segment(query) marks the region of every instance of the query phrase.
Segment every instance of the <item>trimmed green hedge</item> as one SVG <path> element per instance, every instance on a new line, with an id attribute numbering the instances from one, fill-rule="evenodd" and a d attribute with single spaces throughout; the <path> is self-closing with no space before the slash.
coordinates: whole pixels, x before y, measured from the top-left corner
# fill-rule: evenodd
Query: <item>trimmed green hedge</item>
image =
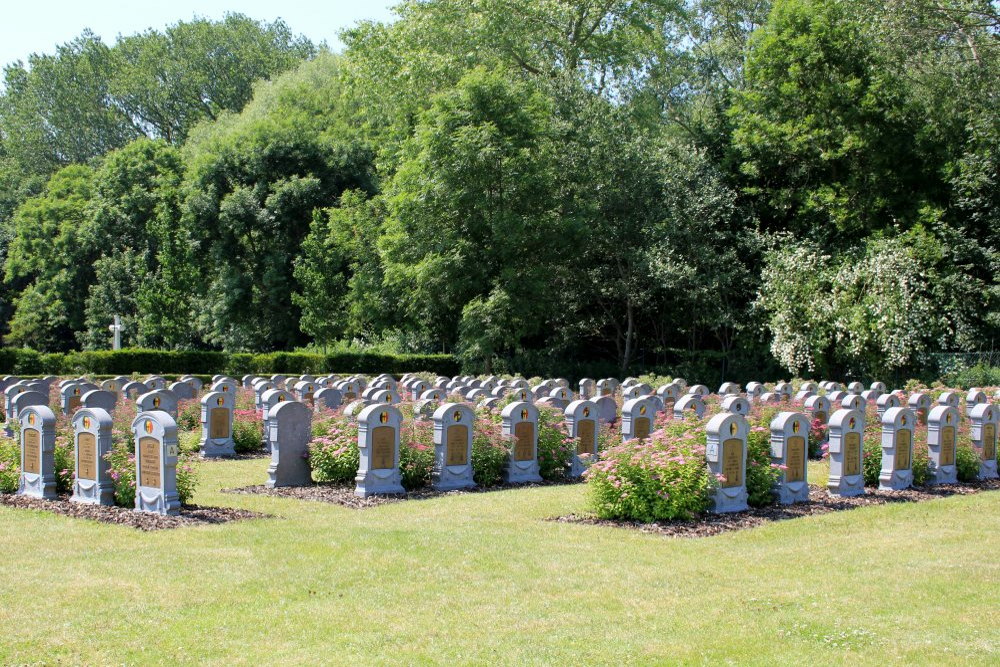
<path id="1" fill-rule="evenodd" d="M 232 375 L 290 373 L 381 373 L 430 372 L 450 376 L 460 373 L 460 362 L 452 355 L 400 355 L 365 353 L 336 353 L 328 355 L 280 352 L 260 354 L 230 353 L 211 351 L 175 351 L 132 349 L 113 351 L 90 351 L 44 354 L 28 349 L 4 348 L 0 350 L 0 374 L 28 375 L 65 374 L 129 375 L 133 372 L 143 374 L 204 374 L 227 373 Z"/>

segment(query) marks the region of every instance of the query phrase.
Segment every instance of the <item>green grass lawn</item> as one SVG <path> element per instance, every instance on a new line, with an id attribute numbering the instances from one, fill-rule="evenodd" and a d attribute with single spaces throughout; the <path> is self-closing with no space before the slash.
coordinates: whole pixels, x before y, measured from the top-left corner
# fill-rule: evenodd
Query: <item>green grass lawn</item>
<path id="1" fill-rule="evenodd" d="M 586 486 L 559 486 L 403 502 L 360 511 L 327 504 L 271 497 L 222 494 L 217 489 L 264 482 L 266 460 L 203 464 L 198 504 L 237 506 L 272 514 L 278 518 L 145 533 L 128 528 L 0 507 L 0 543 L 3 552 L 0 663 L 373 663 L 615 663 L 692 662 L 779 663 L 972 662 L 996 664 L 1000 659 L 1000 537 L 1000 494 L 993 492 L 913 504 L 894 504 L 793 520 L 705 539 L 673 539 L 621 529 L 549 522 L 545 518 L 586 510 Z M 820 463 L 810 468 L 814 483 L 826 476 Z"/>

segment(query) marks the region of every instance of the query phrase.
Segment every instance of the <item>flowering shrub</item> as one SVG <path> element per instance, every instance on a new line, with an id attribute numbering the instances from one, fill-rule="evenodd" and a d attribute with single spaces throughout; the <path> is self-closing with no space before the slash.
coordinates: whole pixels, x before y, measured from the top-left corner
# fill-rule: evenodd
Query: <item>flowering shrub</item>
<path id="1" fill-rule="evenodd" d="M 431 473 L 434 463 L 433 422 L 424 420 L 404 422 L 400 432 L 400 459 L 399 463 L 402 486 L 409 491 L 429 485 L 431 480 Z"/>
<path id="2" fill-rule="evenodd" d="M 539 407 L 537 456 L 540 476 L 546 480 L 556 480 L 564 478 L 567 469 L 570 464 L 575 448 L 575 444 L 568 434 L 563 418 L 562 411 L 545 407 Z"/>
<path id="3" fill-rule="evenodd" d="M 0 436 L 0 493 L 13 493 L 17 491 L 19 483 L 20 469 L 20 447 L 18 441 L 12 438 Z"/>
<path id="4" fill-rule="evenodd" d="M 309 461 L 314 477 L 318 481 L 347 483 L 354 480 L 360 463 L 360 454 L 357 444 L 358 428 L 356 424 L 340 418 L 331 418 L 327 420 L 320 420 L 314 423 L 313 430 L 314 437 L 309 446 Z"/>
<path id="5" fill-rule="evenodd" d="M 713 483 L 705 462 L 705 440 L 703 424 L 699 423 L 699 428 L 687 428 L 658 430 L 642 441 L 630 441 L 611 447 L 602 453 L 602 458 L 590 466 L 584 474 L 591 488 L 591 501 L 599 517 L 609 519 L 625 519 L 649 522 L 658 520 L 689 519 L 705 511 L 710 506 Z"/>
<path id="6" fill-rule="evenodd" d="M 262 414 L 254 410 L 244 410 L 238 409 L 234 411 L 233 431 L 234 449 L 238 454 L 259 452 L 262 448 L 263 430 Z"/>
<path id="7" fill-rule="evenodd" d="M 770 429 L 759 426 L 752 426 L 747 439 L 747 456 L 745 481 L 748 495 L 748 504 L 753 507 L 760 507 L 770 504 L 774 499 L 774 486 L 777 482 L 781 473 L 781 467 L 771 463 L 770 452 Z"/>
<path id="8" fill-rule="evenodd" d="M 197 400 L 191 399 L 179 400 L 177 409 L 178 415 L 176 423 L 179 431 L 191 431 L 200 429 L 201 409 L 201 403 Z"/>
<path id="9" fill-rule="evenodd" d="M 72 436 L 57 434 L 55 441 L 54 456 L 56 479 L 56 490 L 58 494 L 71 493 L 75 476 L 75 447 Z"/>
<path id="10" fill-rule="evenodd" d="M 509 458 L 510 448 L 510 439 L 504 438 L 501 433 L 501 425 L 496 421 L 488 417 L 479 417 L 474 425 L 472 461 L 474 473 L 474 480 L 477 485 L 485 487 L 495 486 L 503 483 L 505 467 Z"/>
<path id="11" fill-rule="evenodd" d="M 971 443 L 971 441 L 962 442 L 960 441 L 957 446 L 956 451 L 956 464 L 958 481 L 967 482 L 975 481 L 978 477 L 980 465 L 980 457 L 978 452 Z"/>
<path id="12" fill-rule="evenodd" d="M 808 444 L 810 458 L 818 459 L 823 457 L 826 450 L 825 446 L 828 441 L 828 425 L 817 419 L 813 419 L 810 428 Z"/>

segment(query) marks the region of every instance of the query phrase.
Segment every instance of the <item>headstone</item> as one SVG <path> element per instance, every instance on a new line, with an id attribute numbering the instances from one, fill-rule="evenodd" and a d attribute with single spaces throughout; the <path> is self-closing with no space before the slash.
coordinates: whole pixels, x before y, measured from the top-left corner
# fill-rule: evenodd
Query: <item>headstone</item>
<path id="1" fill-rule="evenodd" d="M 419 398 L 422 400 L 431 400 L 439 403 L 445 401 L 447 397 L 446 391 L 439 388 L 435 388 L 433 389 L 428 389 L 421 394 Z"/>
<path id="2" fill-rule="evenodd" d="M 953 484 L 957 482 L 957 469 L 956 465 L 958 429 L 960 414 L 958 410 L 950 406 L 935 406 L 928 415 L 928 426 L 927 441 L 931 472 L 930 479 L 931 484 Z"/>
<path id="3" fill-rule="evenodd" d="M 645 384 L 639 383 L 623 387 L 622 393 L 623 401 L 627 401 L 649 395 L 653 393 L 652 388 Z"/>
<path id="4" fill-rule="evenodd" d="M 134 381 L 130 381 L 122 387 L 122 393 L 125 398 L 131 400 L 135 400 L 139 395 L 147 393 L 152 389 L 143 383 Z"/>
<path id="5" fill-rule="evenodd" d="M 208 458 L 235 455 L 233 436 L 233 426 L 234 394 L 222 392 L 211 391 L 201 398 L 201 417 L 202 433 L 200 443 L 200 451 L 202 456 Z"/>
<path id="6" fill-rule="evenodd" d="M 106 411 L 110 413 L 114 411 L 117 401 L 117 396 L 114 392 L 105 390 L 92 390 L 82 395 L 81 406 L 85 408 L 97 408 Z"/>
<path id="7" fill-rule="evenodd" d="M 889 409 L 882 417 L 882 465 L 879 480 L 880 490 L 901 490 L 911 487 L 913 479 L 912 465 L 913 443 L 913 430 L 916 420 L 915 415 L 907 408 L 898 407 Z"/>
<path id="8" fill-rule="evenodd" d="M 33 406 L 48 406 L 48 397 L 40 392 L 32 390 L 28 390 L 21 393 L 14 394 L 9 403 L 9 410 L 11 414 L 16 416 L 8 420 L 5 430 L 7 437 L 13 437 L 13 432 L 12 425 L 25 408 Z"/>
<path id="9" fill-rule="evenodd" d="M 255 381 L 259 377 L 251 374 L 246 374 L 241 379 L 242 386 L 245 388 L 252 388 L 254 379 Z"/>
<path id="10" fill-rule="evenodd" d="M 849 394 L 841 401 L 841 408 L 852 410 L 857 410 L 863 413 L 867 410 L 867 402 L 861 395 L 855 394 Z"/>
<path id="11" fill-rule="evenodd" d="M 879 392 L 872 390 L 866 390 L 861 392 L 860 396 L 868 403 L 872 403 L 876 402 L 881 395 Z"/>
<path id="12" fill-rule="evenodd" d="M 311 484 L 311 472 L 308 460 L 308 445 L 312 438 L 311 427 L 311 409 L 303 403 L 295 401 L 286 401 L 278 404 L 270 411 L 269 422 L 271 449 L 271 462 L 269 466 L 266 487 L 271 488 L 289 486 L 307 486 Z"/>
<path id="13" fill-rule="evenodd" d="M 176 484 L 176 468 L 179 451 L 176 424 L 170 415 L 163 411 L 139 412 L 131 426 L 135 444 L 136 479 L 135 510 L 166 515 L 178 515 L 180 510 L 180 502 Z"/>
<path id="14" fill-rule="evenodd" d="M 827 395 L 832 407 L 835 408 L 843 403 L 841 402 L 849 395 L 847 392 L 836 390 L 831 392 Z"/>
<path id="15" fill-rule="evenodd" d="M 269 451 L 273 449 L 273 445 L 270 439 L 270 414 L 277 406 L 285 402 L 289 402 L 294 400 L 294 396 L 288 391 L 281 389 L 270 389 L 263 392 L 261 400 L 261 406 L 263 425 L 262 446 Z"/>
<path id="16" fill-rule="evenodd" d="M 775 385 L 774 393 L 778 394 L 782 400 L 787 401 L 791 399 L 793 394 L 793 388 L 791 384 L 787 382 L 780 382 Z"/>
<path id="17" fill-rule="evenodd" d="M 865 389 L 863 383 L 856 381 L 847 384 L 847 393 L 860 395 Z"/>
<path id="18" fill-rule="evenodd" d="M 687 394 L 675 403 L 674 407 L 673 418 L 683 420 L 692 415 L 698 419 L 702 419 L 705 411 L 705 404 L 699 395 L 693 394 Z"/>
<path id="19" fill-rule="evenodd" d="M 492 410 L 497 410 L 500 406 L 500 399 L 495 397 L 488 397 L 480 401 L 476 406 L 481 409 Z"/>
<path id="20" fill-rule="evenodd" d="M 154 390 L 141 395 L 136 400 L 137 411 L 142 412 L 161 411 L 166 412 L 175 420 L 177 419 L 178 409 L 178 401 L 176 395 L 168 390 L 165 389 L 161 390 Z"/>
<path id="21" fill-rule="evenodd" d="M 601 379 L 596 384 L 596 391 L 599 396 L 613 396 L 617 389 L 617 384 L 611 379 Z"/>
<path id="22" fill-rule="evenodd" d="M 746 394 L 748 398 L 752 402 L 760 397 L 766 391 L 763 385 L 758 382 L 749 382 L 746 386 Z"/>
<path id="23" fill-rule="evenodd" d="M 863 465 L 864 449 L 863 445 L 864 425 L 864 415 L 857 410 L 841 409 L 834 413 L 829 422 L 829 431 L 828 448 L 830 469 L 828 479 L 828 489 L 831 495 L 847 497 L 865 494 Z"/>
<path id="24" fill-rule="evenodd" d="M 342 403 L 342 394 L 338 389 L 332 388 L 322 388 L 315 392 L 314 397 L 314 408 L 317 412 L 323 410 L 333 410 L 339 408 Z"/>
<path id="25" fill-rule="evenodd" d="M 579 393 L 582 399 L 589 399 L 595 396 L 597 389 L 595 380 L 588 378 L 584 378 L 580 380 L 578 385 L 579 389 Z"/>
<path id="26" fill-rule="evenodd" d="M 804 405 L 805 409 L 809 414 L 812 420 L 817 420 L 824 425 L 828 423 L 831 407 L 831 402 L 824 396 L 812 396 L 805 400 Z"/>
<path id="27" fill-rule="evenodd" d="M 60 390 L 62 414 L 67 415 L 71 415 L 81 406 L 83 393 L 88 390 L 87 386 L 82 383 L 73 383 L 67 385 Z"/>
<path id="28" fill-rule="evenodd" d="M 633 398 L 625 402 L 622 409 L 621 431 L 623 440 L 627 441 L 635 439 L 646 440 L 655 429 L 655 419 L 657 411 L 656 405 L 647 397 Z"/>
<path id="29" fill-rule="evenodd" d="M 342 384 L 340 388 L 345 402 L 354 400 L 360 397 L 362 390 L 360 384 L 357 380 L 347 380 L 342 382 Z"/>
<path id="30" fill-rule="evenodd" d="M 358 443 L 360 454 L 360 463 L 356 479 L 355 495 L 363 498 L 378 494 L 404 494 L 399 467 L 399 433 L 402 421 L 402 416 L 398 409 L 388 404 L 376 404 L 365 407 L 358 416 Z"/>
<path id="31" fill-rule="evenodd" d="M 507 405 L 502 412 L 502 434 L 513 439 L 505 473 L 505 481 L 509 483 L 541 482 L 537 459 L 538 409 L 530 403 L 519 401 Z"/>
<path id="32" fill-rule="evenodd" d="M 347 404 L 342 411 L 342 415 L 350 421 L 356 422 L 358 416 L 363 409 L 369 405 L 369 403 L 363 399 L 359 399 Z"/>
<path id="33" fill-rule="evenodd" d="M 722 412 L 728 412 L 746 417 L 751 412 L 751 406 L 748 400 L 742 396 L 729 394 L 722 399 L 721 406 Z"/>
<path id="34" fill-rule="evenodd" d="M 318 388 L 315 382 L 313 381 L 302 380 L 295 385 L 294 392 L 298 400 L 311 408 L 314 408 L 314 395 Z"/>
<path id="35" fill-rule="evenodd" d="M 669 383 L 661 386 L 656 391 L 656 395 L 660 398 L 663 403 L 663 409 L 667 414 L 672 414 L 675 403 L 680 398 L 682 394 L 680 386 L 673 383 Z"/>
<path id="36" fill-rule="evenodd" d="M 719 481 L 713 495 L 713 512 L 720 513 L 744 511 L 748 509 L 747 501 L 748 497 L 745 480 L 747 440 L 749 429 L 746 419 L 742 416 L 723 412 L 714 416 L 707 425 L 706 457 L 710 470 Z"/>
<path id="37" fill-rule="evenodd" d="M 820 387 L 816 383 L 812 382 L 804 382 L 798 386 L 799 391 L 805 391 L 810 392 L 814 394 L 819 391 Z"/>
<path id="38" fill-rule="evenodd" d="M 123 383 L 116 379 L 109 379 L 102 382 L 100 386 L 103 390 L 112 392 L 117 395 L 121 393 Z"/>
<path id="39" fill-rule="evenodd" d="M 741 393 L 741 389 L 739 384 L 731 382 L 724 382 L 720 387 L 718 392 L 720 396 L 737 395 Z"/>
<path id="40" fill-rule="evenodd" d="M 795 394 L 794 399 L 795 403 L 803 404 L 810 397 L 815 396 L 814 392 L 806 390 L 801 390 Z"/>
<path id="41" fill-rule="evenodd" d="M 169 384 L 168 391 L 171 391 L 175 395 L 178 400 L 189 400 L 194 399 L 196 395 L 194 389 L 189 383 L 180 381 Z"/>
<path id="42" fill-rule="evenodd" d="M 598 416 L 599 412 L 597 404 L 589 400 L 583 399 L 574 401 L 567 406 L 564 412 L 564 418 L 566 422 L 569 436 L 575 442 L 575 451 L 572 457 L 567 477 L 574 478 L 581 477 L 586 468 L 585 462 L 592 462 L 598 459 L 598 435 L 599 429 Z"/>
<path id="43" fill-rule="evenodd" d="M 235 402 L 236 391 L 238 384 L 236 381 L 231 378 L 223 378 L 212 384 L 210 388 L 210 392 L 228 394 Z"/>
<path id="44" fill-rule="evenodd" d="M 997 450 L 998 424 L 1000 422 L 1000 407 L 988 404 L 979 404 L 973 410 L 970 418 L 971 426 L 970 433 L 972 442 L 980 457 L 978 480 L 998 479 Z"/>
<path id="45" fill-rule="evenodd" d="M 869 389 L 871 391 L 877 392 L 878 396 L 879 395 L 886 393 L 887 389 L 886 385 L 884 383 L 875 381 L 871 383 Z"/>
<path id="46" fill-rule="evenodd" d="M 946 391 L 940 394 L 937 400 L 937 404 L 942 405 L 948 405 L 952 407 L 959 408 L 960 406 L 960 397 L 956 392 Z"/>
<path id="47" fill-rule="evenodd" d="M 765 392 L 757 398 L 757 401 L 763 404 L 776 404 L 781 402 L 781 395 L 776 392 Z"/>
<path id="48" fill-rule="evenodd" d="M 618 421 L 618 407 L 617 403 L 611 395 L 601 395 L 592 400 L 597 406 L 599 422 L 604 423 L 614 423 Z"/>
<path id="49" fill-rule="evenodd" d="M 159 390 L 166 389 L 168 383 L 166 379 L 160 376 L 154 375 L 146 378 L 143 383 L 152 390 Z"/>
<path id="50" fill-rule="evenodd" d="M 981 390 L 977 388 L 970 389 L 966 396 L 966 415 L 971 416 L 972 411 L 976 405 L 987 403 L 990 402 L 986 394 Z"/>
<path id="51" fill-rule="evenodd" d="M 804 415 L 797 412 L 781 412 L 770 422 L 771 463 L 779 466 L 779 475 L 776 487 L 779 504 L 790 504 L 809 501 L 809 487 L 807 479 L 808 440 L 811 421 Z"/>
<path id="52" fill-rule="evenodd" d="M 908 400 L 907 406 L 915 413 L 920 424 L 926 425 L 932 404 L 930 397 L 926 394 L 917 392 L 911 395 Z"/>
<path id="53" fill-rule="evenodd" d="M 709 395 L 710 391 L 706 385 L 697 384 L 690 387 L 687 391 L 687 395 L 693 395 L 698 396 L 703 398 Z"/>
<path id="54" fill-rule="evenodd" d="M 432 486 L 439 491 L 447 491 L 474 487 L 472 460 L 472 446 L 475 415 L 469 407 L 463 404 L 446 403 L 438 408 L 432 415 L 434 426 L 433 439 L 435 447 L 435 460 L 431 475 Z"/>
<path id="55" fill-rule="evenodd" d="M 18 413 L 20 427 L 21 471 L 19 481 L 18 495 L 47 499 L 56 499 L 55 440 L 56 416 L 45 404 L 24 406 Z M 39 392 L 27 392 L 21 396 L 34 394 Z"/>
<path id="56" fill-rule="evenodd" d="M 263 394 L 270 390 L 277 389 L 277 387 L 271 380 L 262 380 L 255 383 L 253 388 L 255 399 L 255 409 L 260 410 L 262 409 L 262 400 Z"/>
<path id="57" fill-rule="evenodd" d="M 73 494 L 69 501 L 86 504 L 114 505 L 114 485 L 110 473 L 110 465 L 106 458 L 113 448 L 112 432 L 113 420 L 110 413 L 102 408 L 87 407 L 78 411 L 73 418 L 75 450 L 75 475 L 73 487 Z"/>
<path id="58" fill-rule="evenodd" d="M 202 381 L 198 377 L 187 375 L 180 378 L 180 381 L 184 382 L 190 385 L 194 391 L 196 396 L 200 393 L 204 386 Z"/>
<path id="59" fill-rule="evenodd" d="M 888 409 L 895 407 L 901 407 L 901 403 L 899 398 L 893 394 L 889 393 L 885 393 L 878 396 L 876 400 L 877 409 L 877 413 L 880 419 Z"/>

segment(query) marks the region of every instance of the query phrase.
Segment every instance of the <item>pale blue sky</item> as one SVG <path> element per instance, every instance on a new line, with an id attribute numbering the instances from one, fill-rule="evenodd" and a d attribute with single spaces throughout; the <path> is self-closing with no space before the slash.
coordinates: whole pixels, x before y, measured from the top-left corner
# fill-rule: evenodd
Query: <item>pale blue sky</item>
<path id="1" fill-rule="evenodd" d="M 390 9 L 397 1 L 291 0 L 163 0 L 156 2 L 137 0 L 13 0 L 4 4 L 3 19 L 0 23 L 0 66 L 19 60 L 27 61 L 28 55 L 34 52 L 51 53 L 56 45 L 69 41 L 88 28 L 112 45 L 119 34 L 127 35 L 141 32 L 150 27 L 160 29 L 179 20 L 188 20 L 197 15 L 215 19 L 221 18 L 227 11 L 239 12 L 256 19 L 271 21 L 281 17 L 296 34 L 303 34 L 317 43 L 325 40 L 335 51 L 343 47 L 337 38 L 338 31 L 365 19 L 388 21 L 392 15 Z"/>

